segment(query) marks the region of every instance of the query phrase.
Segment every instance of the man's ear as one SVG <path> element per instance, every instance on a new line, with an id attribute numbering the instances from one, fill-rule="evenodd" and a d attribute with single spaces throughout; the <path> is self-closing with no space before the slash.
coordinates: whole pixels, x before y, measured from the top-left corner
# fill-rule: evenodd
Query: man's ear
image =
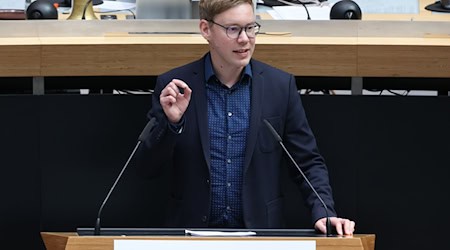
<path id="1" fill-rule="evenodd" d="M 208 21 L 204 19 L 201 19 L 199 25 L 200 32 L 204 38 L 208 41 L 209 41 L 210 33 L 210 26 Z"/>

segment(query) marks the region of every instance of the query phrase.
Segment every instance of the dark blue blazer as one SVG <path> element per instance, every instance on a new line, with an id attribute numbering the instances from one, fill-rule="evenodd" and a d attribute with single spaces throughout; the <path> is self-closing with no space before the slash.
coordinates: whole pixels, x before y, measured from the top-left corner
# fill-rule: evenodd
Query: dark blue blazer
<path id="1" fill-rule="evenodd" d="M 292 164 L 285 164 L 288 160 L 282 149 L 262 120 L 267 119 L 281 136 L 286 146 L 330 209 L 330 216 L 335 216 L 334 205 L 326 167 L 323 159 L 318 151 L 313 133 L 309 127 L 293 75 L 287 73 L 256 60 L 251 60 L 253 79 L 251 87 L 251 113 L 249 134 L 246 149 L 242 192 L 244 221 L 246 228 L 284 228 L 284 223 L 282 210 L 283 202 L 280 179 L 281 168 L 291 168 L 292 177 L 299 187 L 307 205 L 311 210 L 313 222 L 325 216 L 324 208 Z M 150 176 L 158 174 L 162 168 L 170 168 L 170 197 L 167 212 L 166 227 L 208 227 L 211 195 L 210 184 L 210 142 L 208 130 L 207 105 L 204 71 L 204 58 L 194 62 L 172 70 L 159 76 L 152 99 L 152 108 L 147 116 L 157 118 L 157 124 L 141 147 L 139 153 L 141 161 L 140 169 Z M 184 115 L 184 125 L 182 133 L 177 134 L 170 128 L 159 101 L 160 92 L 174 78 L 180 79 L 186 82 L 192 90 L 192 97 L 188 108 Z"/>

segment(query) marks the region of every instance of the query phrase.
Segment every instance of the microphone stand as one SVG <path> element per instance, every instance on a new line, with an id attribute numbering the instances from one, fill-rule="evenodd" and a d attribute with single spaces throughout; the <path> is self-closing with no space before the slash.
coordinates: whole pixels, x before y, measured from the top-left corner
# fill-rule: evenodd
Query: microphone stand
<path id="1" fill-rule="evenodd" d="M 328 208 L 324 201 L 323 200 L 304 173 L 298 165 L 294 159 L 285 146 L 280 136 L 270 123 L 265 119 L 264 118 L 264 122 L 281 146 L 284 151 L 288 156 L 291 162 L 293 163 L 309 186 L 321 203 L 325 210 L 326 218 L 326 236 L 332 236 L 331 227 L 331 223 L 330 218 L 328 212 Z"/>
<path id="2" fill-rule="evenodd" d="M 100 221 L 101 213 L 105 205 L 111 194 L 121 177 L 128 165 L 139 146 L 140 146 L 141 142 L 142 141 L 138 141 L 134 149 L 128 159 L 125 165 L 122 169 L 115 181 L 113 185 L 109 191 L 100 208 L 98 212 L 98 213 L 95 225 L 94 235 L 100 235 L 100 227 L 101 229 Z"/>
<path id="3" fill-rule="evenodd" d="M 125 164 L 109 191 L 100 208 L 98 212 L 94 230 L 94 235 L 100 235 L 101 223 L 100 224 L 101 213 L 105 205 L 114 189 L 127 167 L 141 143 L 144 141 L 147 135 L 150 131 L 156 124 L 156 119 L 154 116 L 146 125 L 139 137 L 137 143 Z"/>

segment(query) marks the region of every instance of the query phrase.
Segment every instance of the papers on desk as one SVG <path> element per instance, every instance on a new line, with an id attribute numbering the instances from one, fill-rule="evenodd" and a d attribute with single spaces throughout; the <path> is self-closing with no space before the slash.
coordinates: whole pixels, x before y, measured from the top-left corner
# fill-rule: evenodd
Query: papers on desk
<path id="1" fill-rule="evenodd" d="M 196 236 L 238 236 L 255 236 L 256 234 L 255 232 L 249 231 L 244 232 L 244 231 L 229 232 L 219 231 L 208 231 L 190 230 L 185 230 L 185 234 L 187 235 Z"/>
<path id="2" fill-rule="evenodd" d="M 272 10 L 266 11 L 271 15 L 273 19 L 278 20 L 307 20 L 307 13 L 305 7 L 301 6 L 274 6 Z M 305 5 L 309 13 L 311 20 L 330 20 L 330 5 L 326 4 L 322 5 Z"/>
<path id="3" fill-rule="evenodd" d="M 0 9 L 17 10 L 25 10 L 25 0 L 0 0 Z"/>
<path id="4" fill-rule="evenodd" d="M 103 1 L 103 3 L 95 6 L 97 11 L 102 12 L 113 11 L 117 11 L 133 9 L 137 6 L 136 5 L 135 3 L 124 2 L 114 1 Z"/>
<path id="5" fill-rule="evenodd" d="M 419 14 L 419 1 L 417 0 L 352 0 L 358 4 L 361 9 L 363 17 L 365 13 L 376 14 Z M 274 20 L 307 20 L 307 13 L 304 7 L 300 5 L 294 6 L 274 6 L 266 12 L 271 15 Z M 306 8 L 308 9 L 311 19 L 312 20 L 329 20 L 330 11 L 333 5 L 341 0 L 329 0 L 318 5 L 314 4 L 306 4 Z"/>

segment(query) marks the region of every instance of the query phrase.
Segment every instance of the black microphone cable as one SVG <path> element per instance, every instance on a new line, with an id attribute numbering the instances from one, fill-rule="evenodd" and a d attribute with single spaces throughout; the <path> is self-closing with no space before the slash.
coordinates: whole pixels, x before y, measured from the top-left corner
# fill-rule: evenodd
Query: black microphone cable
<path id="1" fill-rule="evenodd" d="M 300 0 L 295 0 L 296 3 L 297 1 L 299 5 L 300 3 L 304 8 L 306 12 L 307 16 L 307 20 L 311 20 L 311 19 L 308 8 L 307 7 L 305 3 L 304 3 Z M 298 5 L 295 3 L 293 3 L 295 1 L 290 2 L 291 1 L 279 0 L 278 1 L 287 5 Z"/>

